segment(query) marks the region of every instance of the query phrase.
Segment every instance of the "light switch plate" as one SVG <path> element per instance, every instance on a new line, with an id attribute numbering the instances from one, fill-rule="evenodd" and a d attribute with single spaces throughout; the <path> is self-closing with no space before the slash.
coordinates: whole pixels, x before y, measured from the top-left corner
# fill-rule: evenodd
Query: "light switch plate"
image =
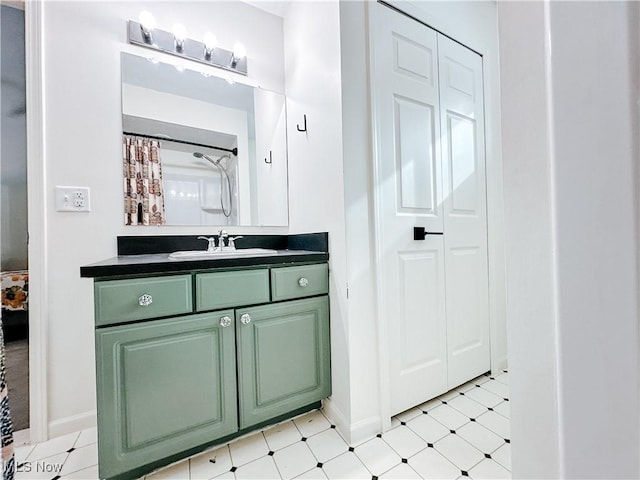
<path id="1" fill-rule="evenodd" d="M 90 212 L 90 191 L 88 187 L 80 187 L 56 186 L 55 192 L 56 198 L 56 211 L 82 212 Z"/>

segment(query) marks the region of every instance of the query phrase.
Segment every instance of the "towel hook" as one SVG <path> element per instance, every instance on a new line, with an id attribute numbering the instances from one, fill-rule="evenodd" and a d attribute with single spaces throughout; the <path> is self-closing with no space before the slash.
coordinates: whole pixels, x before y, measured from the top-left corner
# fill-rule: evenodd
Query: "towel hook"
<path id="1" fill-rule="evenodd" d="M 266 164 L 272 164 L 272 151 L 270 151 L 269 154 L 269 160 L 267 160 L 266 156 L 264 160 Z"/>
<path id="2" fill-rule="evenodd" d="M 302 129 L 298 123 L 297 126 L 297 130 L 300 132 L 306 132 L 307 130 L 307 121 L 306 114 L 304 114 L 303 117 L 303 127 Z"/>

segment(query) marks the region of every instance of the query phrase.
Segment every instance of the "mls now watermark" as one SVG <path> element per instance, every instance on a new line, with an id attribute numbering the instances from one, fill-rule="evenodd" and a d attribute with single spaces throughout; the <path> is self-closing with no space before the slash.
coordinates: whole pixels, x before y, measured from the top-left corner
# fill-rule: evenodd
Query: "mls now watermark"
<path id="1" fill-rule="evenodd" d="M 26 462 L 19 464 L 16 469 L 18 473 L 29 473 L 33 472 L 38 473 L 60 473 L 63 467 L 63 463 L 52 463 L 44 461 L 26 461 Z"/>

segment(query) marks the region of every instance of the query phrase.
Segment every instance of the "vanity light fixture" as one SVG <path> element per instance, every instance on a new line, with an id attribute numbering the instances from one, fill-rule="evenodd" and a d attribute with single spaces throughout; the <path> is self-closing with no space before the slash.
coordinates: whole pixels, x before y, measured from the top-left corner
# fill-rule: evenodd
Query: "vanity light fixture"
<path id="1" fill-rule="evenodd" d="M 181 24 L 174 25 L 172 32 L 157 29 L 155 19 L 149 11 L 142 11 L 139 17 L 140 22 L 128 21 L 128 39 L 129 43 L 159 51 L 244 75 L 247 75 L 247 66 L 246 49 L 241 43 L 237 43 L 232 52 L 218 47 L 215 35 L 209 31 L 203 38 L 203 42 L 197 41 L 187 37 L 186 27 Z"/>

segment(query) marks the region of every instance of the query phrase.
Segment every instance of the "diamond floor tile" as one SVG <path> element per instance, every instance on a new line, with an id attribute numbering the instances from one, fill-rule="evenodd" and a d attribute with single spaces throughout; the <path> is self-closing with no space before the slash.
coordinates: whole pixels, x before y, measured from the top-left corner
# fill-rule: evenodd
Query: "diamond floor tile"
<path id="1" fill-rule="evenodd" d="M 407 426 L 398 426 L 398 427 L 383 434 L 382 438 L 395 452 L 403 458 L 411 457 L 426 447 L 427 447 L 427 442 Z"/>
<path id="2" fill-rule="evenodd" d="M 467 471 L 485 458 L 484 453 L 473 446 L 457 435 L 452 434 L 434 444 L 435 449 L 452 463 L 458 467 L 463 471 Z"/>
<path id="3" fill-rule="evenodd" d="M 401 458 L 385 441 L 380 438 L 375 438 L 355 448 L 355 453 L 361 461 L 373 475 L 377 476 L 389 470 L 393 467 L 401 463 Z"/>
<path id="4" fill-rule="evenodd" d="M 318 462 L 325 462 L 340 455 L 348 450 L 349 446 L 347 444 L 337 432 L 336 429 L 328 429 L 313 436 L 307 439 L 307 444 L 311 450 Z"/>
<path id="5" fill-rule="evenodd" d="M 441 454 L 433 448 L 428 448 L 408 459 L 408 464 L 419 474 L 421 478 L 429 479 L 433 478 L 438 479 L 457 479 L 461 474 L 461 470 L 448 460 Z"/>
<path id="6" fill-rule="evenodd" d="M 432 478 L 448 479 L 483 478 L 510 478 L 511 456 L 510 444 L 504 441 L 510 438 L 510 404 L 499 395 L 508 394 L 508 373 L 503 373 L 491 379 L 484 375 L 439 397 L 393 417 L 388 431 L 350 446 L 321 411 L 314 411 L 196 455 L 147 475 L 144 480 L 179 479 L 207 480 L 284 479 L 409 479 Z M 21 468 L 15 477 L 19 480 L 51 480 L 56 476 L 61 479 L 97 480 L 96 449 L 96 428 L 60 437 L 34 446 L 21 446 L 16 449 L 16 457 Z M 57 467 L 52 474 L 24 470 L 26 465 L 34 466 L 37 460 Z"/>

